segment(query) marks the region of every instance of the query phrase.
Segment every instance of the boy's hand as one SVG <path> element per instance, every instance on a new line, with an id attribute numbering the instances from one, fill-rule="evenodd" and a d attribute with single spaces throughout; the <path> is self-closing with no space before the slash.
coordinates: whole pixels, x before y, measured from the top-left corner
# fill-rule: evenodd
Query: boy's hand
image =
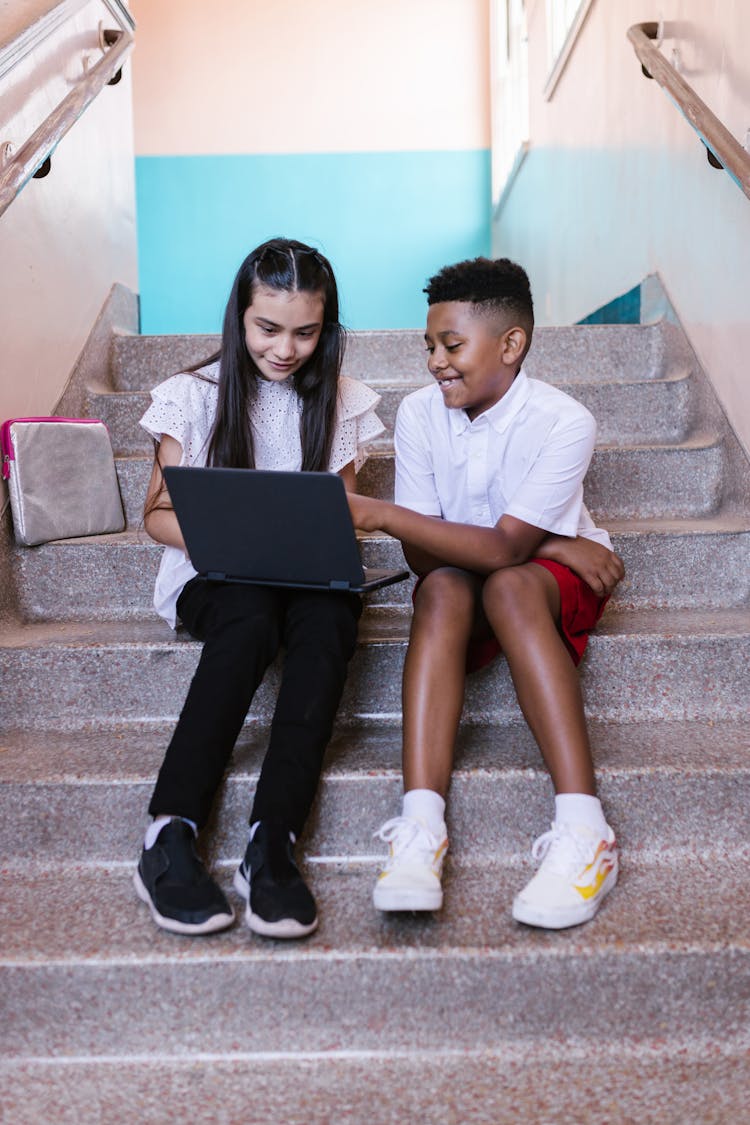
<path id="1" fill-rule="evenodd" d="M 574 539 L 568 539 L 556 536 L 549 536 L 535 553 L 540 557 L 548 558 L 566 565 L 589 585 L 594 592 L 601 597 L 611 594 L 615 587 L 624 576 L 624 566 L 619 556 L 615 553 L 596 541 L 579 536 Z"/>
<path id="2" fill-rule="evenodd" d="M 372 532 L 378 530 L 384 530 L 383 520 L 385 516 L 386 503 L 376 499 L 351 492 L 347 492 L 347 497 L 354 526 L 359 530 Z"/>

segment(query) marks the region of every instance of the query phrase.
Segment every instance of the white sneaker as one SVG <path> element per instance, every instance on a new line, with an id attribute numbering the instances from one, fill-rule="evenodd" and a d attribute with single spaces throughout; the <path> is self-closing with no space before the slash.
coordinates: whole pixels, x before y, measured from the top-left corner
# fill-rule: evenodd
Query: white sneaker
<path id="1" fill-rule="evenodd" d="M 604 897 L 616 884 L 618 872 L 618 850 L 613 830 L 607 826 L 607 838 L 601 839 L 585 827 L 553 823 L 550 831 L 539 837 L 532 847 L 533 859 L 542 859 L 541 866 L 527 885 L 514 899 L 512 914 L 515 919 L 528 925 L 554 929 L 560 929 L 584 923 L 594 917 Z"/>
<path id="2" fill-rule="evenodd" d="M 373 901 L 376 908 L 383 911 L 429 911 L 439 909 L 442 905 L 441 871 L 448 846 L 448 839 L 444 827 L 441 835 L 437 836 L 430 832 L 421 821 L 401 816 L 387 821 L 374 835 L 390 845 L 389 857 L 374 887 Z"/>

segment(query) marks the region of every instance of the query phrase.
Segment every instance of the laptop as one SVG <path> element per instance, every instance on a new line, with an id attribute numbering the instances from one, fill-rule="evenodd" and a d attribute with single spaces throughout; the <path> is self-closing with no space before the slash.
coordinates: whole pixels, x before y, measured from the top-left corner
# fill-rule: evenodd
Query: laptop
<path id="1" fill-rule="evenodd" d="M 321 472 L 291 472 L 242 469 L 165 466 L 164 477 L 192 565 L 201 576 L 211 580 L 278 586 L 365 593 L 409 578 L 409 570 L 363 569 L 343 481 L 337 474 Z"/>

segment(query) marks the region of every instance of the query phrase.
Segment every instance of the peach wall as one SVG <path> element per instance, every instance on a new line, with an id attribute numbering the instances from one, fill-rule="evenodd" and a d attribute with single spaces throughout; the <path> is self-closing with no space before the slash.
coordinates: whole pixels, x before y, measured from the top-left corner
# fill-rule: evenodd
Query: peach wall
<path id="1" fill-rule="evenodd" d="M 147 155 L 332 152 L 477 149 L 489 146 L 488 63 L 488 0 L 276 0 L 264 3 L 242 0 L 133 0 L 132 9 L 139 31 L 134 67 L 136 154 Z"/>
<path id="2" fill-rule="evenodd" d="M 739 437 L 750 450 L 750 307 L 750 202 L 726 174 L 710 168 L 698 137 L 656 82 L 645 79 L 625 33 L 631 24 L 662 13 L 666 22 L 663 52 L 668 59 L 676 49 L 683 75 L 742 144 L 750 124 L 750 73 L 747 67 L 747 45 L 750 41 L 750 6 L 742 0 L 663 0 L 650 11 L 639 0 L 595 1 L 561 79 L 549 101 L 542 96 L 549 69 L 543 0 L 529 3 L 530 151 L 493 225 L 494 251 L 520 259 L 530 271 L 540 323 L 573 322 L 640 282 L 649 273 L 658 272 Z"/>
<path id="3" fill-rule="evenodd" d="M 136 291 L 137 285 L 130 62 L 119 85 L 105 88 L 53 153 L 51 172 L 45 179 L 30 180 L 0 220 L 0 418 L 49 413 L 58 401 L 83 346 L 115 282 L 119 281 Z M 98 57 L 98 21 L 114 27 L 113 15 L 100 0 L 91 0 L 35 48 L 32 55 L 5 74 L 0 84 L 0 138 L 20 146 L 81 75 L 84 55 Z"/>

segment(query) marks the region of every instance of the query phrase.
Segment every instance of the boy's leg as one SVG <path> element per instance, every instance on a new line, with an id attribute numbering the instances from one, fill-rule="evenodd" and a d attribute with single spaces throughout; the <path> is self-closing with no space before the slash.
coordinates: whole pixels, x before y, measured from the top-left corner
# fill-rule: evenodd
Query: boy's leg
<path id="1" fill-rule="evenodd" d="M 494 573 L 486 580 L 483 592 L 483 608 L 507 659 L 520 705 L 550 772 L 556 792 L 556 813 L 552 831 L 541 836 L 534 847 L 535 857 L 544 859 L 539 871 L 513 902 L 513 915 L 519 921 L 548 928 L 562 928 L 589 920 L 616 881 L 618 860 L 615 840 L 595 796 L 594 773 L 578 675 L 558 628 L 562 593 L 554 576 L 544 567 L 530 563 Z"/>
<path id="2" fill-rule="evenodd" d="M 432 572 L 424 578 L 417 593 L 403 675 L 403 758 L 404 790 L 427 789 L 446 797 L 450 782 L 456 737 L 464 700 L 466 652 L 475 622 L 481 582 L 476 576 L 458 569 L 445 567 Z"/>
<path id="3" fill-rule="evenodd" d="M 247 901 L 245 918 L 252 931 L 275 938 L 296 938 L 311 933 L 318 924 L 316 904 L 296 865 L 292 848 L 304 825 L 316 793 L 324 757 L 345 682 L 348 664 L 356 646 L 358 620 L 363 609 L 360 597 L 345 593 L 290 591 L 284 594 L 285 610 L 283 640 L 286 650 L 281 681 L 268 746 L 257 787 L 251 817 L 251 837 L 235 879 L 235 887 Z"/>
<path id="4" fill-rule="evenodd" d="M 533 563 L 496 572 L 485 580 L 482 597 L 484 611 L 507 659 L 520 707 L 534 735 L 551 776 L 556 793 L 596 794 L 595 780 L 578 673 L 560 635 L 557 624 L 560 614 L 560 590 L 554 576 L 546 569 Z"/>
<path id="5" fill-rule="evenodd" d="M 403 758 L 404 790 L 403 815 L 385 823 L 378 834 L 390 845 L 389 859 L 376 884 L 373 896 L 375 906 L 382 910 L 436 910 L 442 905 L 441 870 L 448 843 L 443 814 L 450 781 L 456 736 L 464 699 L 466 651 L 475 624 L 480 582 L 473 574 L 454 568 L 441 568 L 426 575 L 417 592 L 403 677 Z"/>

